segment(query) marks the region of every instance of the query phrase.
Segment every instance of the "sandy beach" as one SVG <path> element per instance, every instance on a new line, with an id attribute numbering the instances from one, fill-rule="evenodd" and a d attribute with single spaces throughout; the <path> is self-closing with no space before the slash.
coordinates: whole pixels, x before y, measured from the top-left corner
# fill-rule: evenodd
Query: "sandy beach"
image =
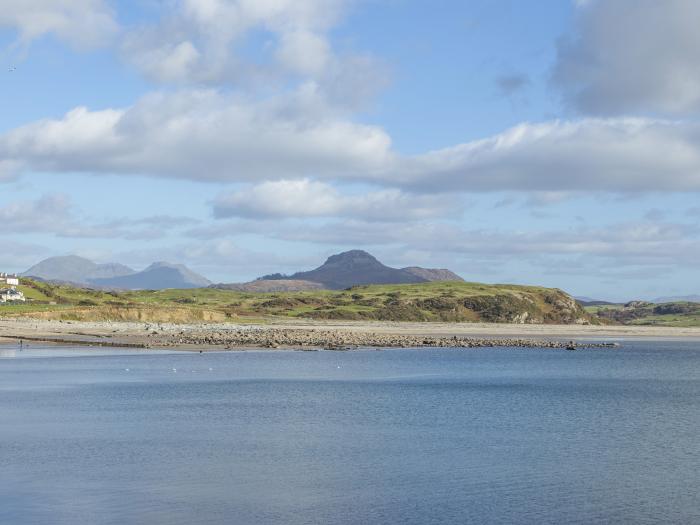
<path id="1" fill-rule="evenodd" d="M 65 344 L 194 350 L 211 350 L 254 348 L 323 348 L 342 349 L 356 347 L 430 347 L 461 346 L 465 347 L 500 346 L 546 346 L 563 349 L 573 340 L 579 345 L 619 342 L 629 339 L 700 339 L 700 328 L 680 328 L 633 326 L 549 325 L 458 323 L 341 322 L 276 320 L 263 324 L 171 324 L 149 323 L 57 321 L 14 318 L 0 320 L 0 343 L 16 344 L 20 341 Z"/>

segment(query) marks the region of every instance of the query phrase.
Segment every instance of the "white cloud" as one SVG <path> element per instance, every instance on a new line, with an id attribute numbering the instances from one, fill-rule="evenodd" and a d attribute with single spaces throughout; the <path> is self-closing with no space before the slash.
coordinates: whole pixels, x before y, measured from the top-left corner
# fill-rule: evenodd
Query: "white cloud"
<path id="1" fill-rule="evenodd" d="M 159 47 L 143 48 L 133 56 L 133 60 L 136 66 L 141 69 L 150 71 L 152 75 L 166 82 L 174 81 L 194 75 L 202 55 L 190 41 L 183 41 L 176 44 L 164 44 Z"/>
<path id="2" fill-rule="evenodd" d="M 605 260 L 628 266 L 661 265 L 695 267 L 700 256 L 700 228 L 696 225 L 649 221 L 612 223 L 602 227 L 576 227 L 536 231 L 485 229 L 468 229 L 454 223 L 428 222 L 395 224 L 390 228 L 377 228 L 373 222 L 352 219 L 328 222 L 320 225 L 307 225 L 303 228 L 290 224 L 268 222 L 263 225 L 243 223 L 229 225 L 228 231 L 264 231 L 268 236 L 280 240 L 347 246 L 379 246 L 413 250 L 430 254 L 439 254 L 446 259 L 459 255 L 474 260 L 500 262 L 534 260 L 551 260 L 561 257 L 589 257 L 598 261 Z"/>
<path id="3" fill-rule="evenodd" d="M 585 113 L 610 115 L 616 114 L 659 112 L 677 115 L 700 112 L 700 32 L 696 29 L 700 18 L 700 3 L 696 0 L 617 0 L 613 1 L 591 0 L 583 2 L 579 0 L 574 35 L 563 39 L 559 45 L 557 62 L 554 71 L 554 82 L 563 90 L 565 102 Z"/>
<path id="4" fill-rule="evenodd" d="M 192 83 L 246 83 L 250 75 L 276 76 L 280 73 L 279 68 L 291 73 L 318 78 L 323 75 L 325 67 L 338 59 L 333 53 L 327 33 L 343 12 L 346 0 L 180 0 L 170 4 L 158 24 L 138 28 L 128 33 L 124 45 L 125 55 L 147 76 L 158 81 Z M 256 39 L 251 46 L 254 52 L 240 50 L 250 43 L 250 39 Z"/>
<path id="5" fill-rule="evenodd" d="M 34 200 L 7 199 L 7 203 L 0 208 L 0 236 L 11 236 L 19 234 L 47 234 L 63 238 L 120 238 L 130 240 L 157 239 L 163 238 L 165 225 L 169 231 L 176 227 L 194 226 L 198 221 L 184 217 L 157 216 L 138 218 L 123 218 L 103 220 L 85 216 L 81 211 L 74 206 L 69 196 L 59 193 L 48 193 Z"/>
<path id="6" fill-rule="evenodd" d="M 531 192 L 603 191 L 608 192 L 669 191 L 700 191 L 700 127 L 697 123 L 644 119 L 586 119 L 575 121 L 554 121 L 537 124 L 524 123 L 495 136 L 403 160 L 396 177 L 405 185 L 427 189 L 470 191 L 504 191 L 513 190 Z"/>
<path id="7" fill-rule="evenodd" d="M 16 29 L 18 36 L 18 45 L 26 46 L 35 39 L 50 34 L 79 49 L 90 48 L 106 44 L 115 36 L 119 29 L 113 11 L 104 0 L 0 0 L 0 27 L 8 27 Z"/>
<path id="8" fill-rule="evenodd" d="M 150 94 L 130 108 L 93 111 L 78 107 L 60 119 L 39 121 L 0 135 L 0 156 L 8 167 L 60 172 L 133 174 L 207 181 L 250 182 L 307 178 L 329 181 L 363 181 L 394 188 L 432 193 L 502 191 L 549 192 L 591 192 L 700 191 L 700 126 L 697 122 L 634 118 L 592 119 L 522 124 L 494 136 L 411 157 L 402 157 L 391 150 L 391 138 L 379 127 L 354 123 L 332 109 L 312 86 L 303 87 L 292 95 L 262 101 L 210 91 L 182 91 L 175 94 Z"/>
<path id="9" fill-rule="evenodd" d="M 2 224 L 2 234 L 7 235 L 17 233 L 40 232 L 53 232 L 65 225 L 70 219 L 72 211 L 70 202 L 67 196 L 60 194 L 47 194 L 34 201 L 11 201 L 0 209 L 0 224 Z"/>
<path id="10" fill-rule="evenodd" d="M 220 196 L 214 203 L 214 213 L 217 218 L 236 217 L 265 218 L 343 217 L 360 217 L 366 220 L 387 221 L 402 221 L 422 219 L 447 215 L 455 211 L 455 200 L 451 197 L 431 195 L 415 195 L 407 194 L 395 189 L 365 191 L 360 194 L 344 194 L 329 184 L 307 179 L 290 180 L 269 181 L 238 191 Z"/>
<path id="11" fill-rule="evenodd" d="M 292 71 L 308 75 L 316 76 L 322 73 L 331 60 L 331 53 L 330 46 L 327 40 L 318 35 L 308 31 L 301 30 L 299 31 L 287 32 L 282 35 L 280 44 L 277 54 L 277 58 L 281 63 Z"/>
<path id="12" fill-rule="evenodd" d="M 140 174 L 152 176 L 188 178 L 193 180 L 250 181 L 278 177 L 303 177 L 316 174 L 320 177 L 367 178 L 386 165 L 390 152 L 390 139 L 381 128 L 344 121 L 327 108 L 322 98 L 312 88 L 298 90 L 293 96 L 277 98 L 261 102 L 242 97 L 222 95 L 212 91 L 189 91 L 172 94 L 150 94 L 128 109 L 91 111 L 85 108 L 76 108 L 60 119 L 39 121 L 16 129 L 0 137 L 0 157 L 29 169 L 65 172 Z"/>

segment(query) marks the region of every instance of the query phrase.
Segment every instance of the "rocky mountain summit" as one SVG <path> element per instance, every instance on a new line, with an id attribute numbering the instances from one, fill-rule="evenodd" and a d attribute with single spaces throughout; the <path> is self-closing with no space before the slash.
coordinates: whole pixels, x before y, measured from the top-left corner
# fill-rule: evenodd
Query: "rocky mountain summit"
<path id="1" fill-rule="evenodd" d="M 266 275 L 251 283 L 246 283 L 237 286 L 250 286 L 257 282 L 256 291 L 276 291 L 275 283 L 283 281 L 295 284 L 290 288 L 284 288 L 288 291 L 308 290 L 321 288 L 338 290 L 358 286 L 376 284 L 412 284 L 424 282 L 443 281 L 464 281 L 461 277 L 447 269 L 429 269 L 418 267 L 410 267 L 398 269 L 386 266 L 366 251 L 360 250 L 351 250 L 328 257 L 324 264 L 313 270 L 297 272 L 289 276 L 281 274 Z M 231 289 L 231 285 L 216 285 Z"/>

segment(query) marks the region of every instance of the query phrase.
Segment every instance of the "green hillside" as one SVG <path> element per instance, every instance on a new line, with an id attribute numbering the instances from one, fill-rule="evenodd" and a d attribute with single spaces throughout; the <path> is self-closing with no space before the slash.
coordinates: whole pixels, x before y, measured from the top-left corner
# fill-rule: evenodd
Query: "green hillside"
<path id="1" fill-rule="evenodd" d="M 342 291 L 320 290 L 299 292 L 253 293 L 209 288 L 180 290 L 110 292 L 85 289 L 26 280 L 20 288 L 31 301 L 24 305 L 4 305 L 0 311 L 4 315 L 25 315 L 61 319 L 108 320 L 136 320 L 184 322 L 193 321 L 245 321 L 270 317 L 283 317 L 350 320 L 436 321 L 530 323 L 588 323 L 592 318 L 570 296 L 557 289 L 511 285 L 490 285 L 462 282 L 434 282 L 411 284 L 361 286 Z"/>
<path id="2" fill-rule="evenodd" d="M 586 311 L 604 321 L 622 324 L 635 325 L 690 327 L 700 326 L 700 303 L 690 302 L 673 302 L 657 304 L 639 301 L 635 301 L 625 304 L 621 304 L 586 307 Z"/>

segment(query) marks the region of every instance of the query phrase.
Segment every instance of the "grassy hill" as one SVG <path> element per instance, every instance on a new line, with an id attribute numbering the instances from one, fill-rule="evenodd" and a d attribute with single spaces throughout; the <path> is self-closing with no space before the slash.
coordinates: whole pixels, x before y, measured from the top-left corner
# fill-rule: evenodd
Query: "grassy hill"
<path id="1" fill-rule="evenodd" d="M 602 305 L 585 307 L 586 311 L 604 321 L 623 324 L 634 325 L 668 326 L 683 327 L 693 327 L 700 326 L 700 303 L 690 302 L 671 302 L 660 304 L 638 301 L 625 304 Z"/>
<path id="2" fill-rule="evenodd" d="M 433 282 L 413 284 L 375 285 L 362 286 L 340 291 L 318 290 L 297 292 L 255 293 L 207 288 L 202 289 L 114 292 L 83 289 L 28 280 L 24 280 L 21 289 L 31 302 L 24 305 L 8 305 L 0 307 L 0 315 L 23 315 L 66 320 L 129 320 L 169 322 L 258 320 L 270 317 L 358 320 L 485 322 L 528 323 L 587 323 L 595 320 L 570 296 L 557 289 L 511 285 L 490 285 L 462 282 Z"/>

